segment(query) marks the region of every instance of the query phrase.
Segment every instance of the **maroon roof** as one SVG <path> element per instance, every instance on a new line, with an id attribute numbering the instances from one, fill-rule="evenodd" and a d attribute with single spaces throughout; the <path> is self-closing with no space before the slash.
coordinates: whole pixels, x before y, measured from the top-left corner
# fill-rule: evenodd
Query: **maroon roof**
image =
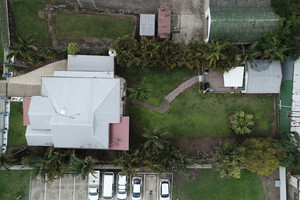
<path id="1" fill-rule="evenodd" d="M 26 125 L 30 125 L 30 122 L 28 114 L 30 104 L 31 100 L 31 98 L 24 98 L 23 101 L 23 125 L 28 126 Z"/>
<path id="2" fill-rule="evenodd" d="M 171 11 L 170 7 L 166 6 L 161 6 L 159 10 L 158 11 L 158 37 L 161 38 L 170 38 L 170 34 L 171 20 Z"/>
<path id="3" fill-rule="evenodd" d="M 114 123 L 110 124 L 110 138 L 109 150 L 129 150 L 129 117 L 121 117 L 121 119 L 120 123 Z"/>

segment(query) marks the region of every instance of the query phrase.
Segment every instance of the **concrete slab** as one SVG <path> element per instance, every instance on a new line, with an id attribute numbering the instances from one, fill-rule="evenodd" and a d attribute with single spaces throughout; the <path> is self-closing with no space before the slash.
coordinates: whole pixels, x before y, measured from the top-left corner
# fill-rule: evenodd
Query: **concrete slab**
<path id="1" fill-rule="evenodd" d="M 75 177 L 75 196 L 74 200 L 83 200 L 87 199 L 88 195 L 88 182 L 87 178 L 84 180 L 81 179 L 81 177 L 77 177 L 79 176 Z"/>
<path id="2" fill-rule="evenodd" d="M 145 189 L 145 199 L 150 200 L 154 200 L 158 199 L 159 192 L 158 189 L 158 176 L 157 174 L 153 174 L 151 175 L 145 175 L 145 181 L 144 179 Z"/>
<path id="3" fill-rule="evenodd" d="M 63 200 L 73 200 L 74 191 L 73 193 L 74 187 L 74 176 L 72 175 L 69 175 L 65 176 L 65 177 L 61 179 L 61 184 L 60 189 L 61 187 L 60 194 L 60 199 Z"/>
<path id="4" fill-rule="evenodd" d="M 46 182 L 46 200 L 59 200 L 59 192 L 60 182 L 60 178 L 59 178 L 57 179 L 56 179 L 52 182 Z"/>
<path id="5" fill-rule="evenodd" d="M 45 185 L 41 180 L 40 176 L 38 176 L 36 180 L 32 180 L 31 184 L 30 199 L 31 200 L 44 200 L 45 194 Z"/>

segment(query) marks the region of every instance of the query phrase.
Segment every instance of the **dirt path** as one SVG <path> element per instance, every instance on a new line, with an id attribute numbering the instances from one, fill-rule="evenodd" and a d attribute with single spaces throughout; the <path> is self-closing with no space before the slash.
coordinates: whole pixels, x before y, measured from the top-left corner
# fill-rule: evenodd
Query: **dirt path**
<path id="1" fill-rule="evenodd" d="M 198 82 L 198 76 L 194 76 L 181 84 L 167 95 L 165 97 L 163 101 L 159 107 L 154 106 L 145 102 L 136 100 L 134 103 L 136 104 L 152 110 L 161 113 L 163 113 L 167 111 L 171 102 L 175 100 L 176 97 L 189 88 Z"/>
<path id="2" fill-rule="evenodd" d="M 277 168 L 271 175 L 267 176 L 259 176 L 264 188 L 265 198 L 265 200 L 279 200 L 280 198 L 280 189 L 275 187 L 275 180 L 279 180 L 279 171 Z"/>

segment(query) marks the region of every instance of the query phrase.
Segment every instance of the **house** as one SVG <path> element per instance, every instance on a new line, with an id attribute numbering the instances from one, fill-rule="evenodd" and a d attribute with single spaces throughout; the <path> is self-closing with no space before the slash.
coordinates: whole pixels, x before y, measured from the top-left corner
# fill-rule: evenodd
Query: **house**
<path id="1" fill-rule="evenodd" d="M 300 200 L 300 175 L 289 175 L 289 185 L 288 183 L 289 195 L 290 199 L 295 200 Z"/>
<path id="2" fill-rule="evenodd" d="M 25 100 L 24 106 L 29 107 L 28 112 L 24 114 L 24 118 L 28 118 L 27 122 L 26 137 L 28 145 L 37 146 L 49 146 L 53 145 L 57 148 L 72 148 L 95 149 L 128 150 L 129 126 L 129 117 L 124 116 L 124 98 L 126 94 L 126 81 L 122 78 L 114 77 L 114 61 L 113 57 L 105 56 L 68 56 L 68 71 L 55 71 L 54 76 L 42 77 L 41 96 L 34 96 L 29 100 Z"/>
<path id="3" fill-rule="evenodd" d="M 257 60 L 256 62 L 255 60 L 256 66 L 251 66 L 248 62 L 246 65 L 247 68 L 245 74 L 245 84 L 242 90 L 241 91 L 242 93 L 253 94 L 279 94 L 280 92 L 281 85 L 282 79 L 282 72 L 281 65 L 280 61 L 274 61 L 271 63 L 267 60 Z"/>
<path id="4" fill-rule="evenodd" d="M 208 22 L 209 36 L 210 39 L 214 39 L 222 37 L 231 41 L 231 42 L 243 44 L 253 43 L 263 36 L 266 33 L 275 28 L 280 17 L 276 15 L 273 9 L 270 4 L 270 0 L 249 0 L 245 1 L 227 0 L 210 0 L 209 4 L 210 10 L 210 15 L 211 21 Z"/>

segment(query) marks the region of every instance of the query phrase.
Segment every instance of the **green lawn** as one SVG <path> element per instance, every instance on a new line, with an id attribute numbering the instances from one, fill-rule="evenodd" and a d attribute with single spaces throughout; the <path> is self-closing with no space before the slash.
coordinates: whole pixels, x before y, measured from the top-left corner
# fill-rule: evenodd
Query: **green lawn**
<path id="1" fill-rule="evenodd" d="M 45 10 L 45 5 L 46 5 L 44 0 L 12 0 L 11 3 L 12 8 L 17 30 L 22 37 L 27 38 L 30 34 L 34 34 L 34 38 L 40 40 L 38 41 L 42 44 L 47 44 L 49 43 L 49 39 L 48 28 L 46 19 L 43 19 L 39 18 L 38 13 L 39 10 Z"/>
<path id="2" fill-rule="evenodd" d="M 134 29 L 135 22 L 132 18 L 128 17 L 118 17 L 110 15 L 100 15 L 76 14 L 60 12 L 57 12 L 57 37 L 60 39 L 76 38 L 85 37 L 91 37 L 106 38 L 115 39 L 123 36 L 128 34 L 131 35 Z"/>
<path id="3" fill-rule="evenodd" d="M 30 179 L 30 171 L 7 171 L 1 170 L 0 173 L 0 199 L 3 200 L 16 200 L 20 195 L 22 196 L 18 199 L 21 200 L 28 200 L 29 191 Z"/>
<path id="4" fill-rule="evenodd" d="M 281 89 L 280 98 L 281 102 L 280 119 L 280 131 L 283 132 L 290 132 L 290 127 L 291 119 L 292 118 L 288 117 L 288 113 L 291 112 L 291 108 L 290 107 L 292 104 L 292 97 L 293 81 L 291 80 L 285 80 L 287 81 L 283 81 L 281 85 Z"/>
<path id="5" fill-rule="evenodd" d="M 219 173 L 213 170 L 201 170 L 196 179 L 191 182 L 184 181 L 175 176 L 174 178 L 173 193 L 173 199 L 188 200 L 265 200 L 263 186 L 258 176 L 251 173 L 245 170 L 242 171 L 242 175 L 240 179 L 228 178 L 220 178 Z"/>
<path id="6" fill-rule="evenodd" d="M 8 140 L 8 146 L 14 146 L 25 145 L 27 144 L 25 136 L 26 128 L 26 126 L 23 126 L 23 107 L 21 102 L 11 102 L 10 119 L 9 127 Z"/>
<path id="7" fill-rule="evenodd" d="M 131 119 L 132 132 L 137 135 L 142 132 L 144 128 L 151 130 L 157 128 L 163 132 L 168 132 L 171 139 L 186 138 L 199 138 L 207 136 L 220 137 L 228 137 L 233 134 L 227 125 L 227 116 L 236 110 L 243 110 L 243 111 L 254 114 L 255 127 L 253 129 L 253 134 L 263 136 L 270 135 L 273 130 L 272 124 L 274 116 L 273 103 L 273 96 L 245 96 L 237 95 L 229 96 L 217 95 L 214 97 L 200 97 L 197 86 L 194 86 L 183 93 L 172 102 L 167 112 L 161 114 L 134 104 L 130 106 L 129 111 Z"/>
<path id="8" fill-rule="evenodd" d="M 144 100 L 146 102 L 156 106 L 159 106 L 165 96 L 179 85 L 179 84 L 195 75 L 195 71 L 191 70 L 187 68 L 179 68 L 172 70 L 168 71 L 163 68 L 157 68 L 149 69 L 147 72 L 140 69 L 135 68 L 131 68 L 119 67 L 117 72 L 120 76 L 125 78 L 127 83 L 127 88 L 141 87 L 142 85 L 149 91 L 147 94 L 148 99 Z M 139 99 L 142 100 L 144 99 Z"/>

